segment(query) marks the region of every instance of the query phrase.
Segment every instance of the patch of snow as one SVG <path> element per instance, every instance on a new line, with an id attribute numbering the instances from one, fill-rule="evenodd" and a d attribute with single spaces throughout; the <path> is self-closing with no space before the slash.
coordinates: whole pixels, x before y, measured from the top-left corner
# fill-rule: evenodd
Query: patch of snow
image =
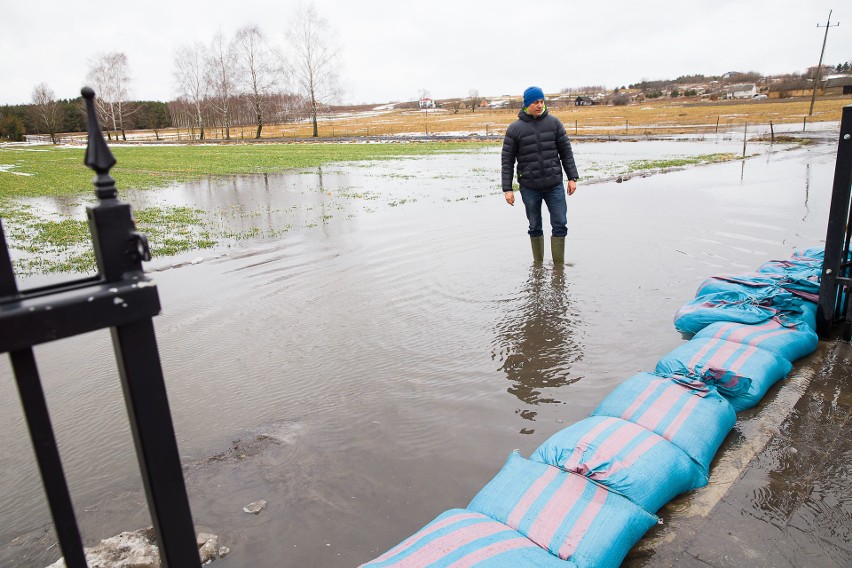
<path id="1" fill-rule="evenodd" d="M 31 176 L 35 175 L 31 173 L 20 172 L 11 170 L 20 166 L 13 164 L 0 164 L 0 173 L 9 173 L 14 175 L 25 176 Z"/>

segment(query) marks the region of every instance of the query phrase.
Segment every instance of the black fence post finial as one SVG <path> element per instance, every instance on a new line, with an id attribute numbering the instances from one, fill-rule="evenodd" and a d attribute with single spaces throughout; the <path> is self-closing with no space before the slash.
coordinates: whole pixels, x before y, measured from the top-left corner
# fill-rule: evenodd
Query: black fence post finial
<path id="1" fill-rule="evenodd" d="M 115 181 L 109 172 L 117 162 L 105 140 L 98 121 L 95 105 L 95 91 L 85 86 L 81 91 L 87 107 L 87 120 L 88 142 L 83 163 L 97 173 L 94 179 L 95 193 L 98 200 L 97 206 L 87 206 L 87 214 L 99 273 L 108 281 L 116 281 L 122 279 L 129 272 L 142 273 L 141 261 L 150 260 L 151 256 L 147 238 L 136 230 L 132 217 L 130 205 L 119 200 Z"/>
<path id="2" fill-rule="evenodd" d="M 84 87 L 81 91 L 87 110 L 87 123 L 88 141 L 84 161 L 85 165 L 96 172 L 96 176 L 93 182 L 96 188 L 95 193 L 99 199 L 114 198 L 118 195 L 114 180 L 109 173 L 111 168 L 115 165 L 116 161 L 103 136 L 97 117 L 95 105 L 95 91 L 89 87 Z"/>

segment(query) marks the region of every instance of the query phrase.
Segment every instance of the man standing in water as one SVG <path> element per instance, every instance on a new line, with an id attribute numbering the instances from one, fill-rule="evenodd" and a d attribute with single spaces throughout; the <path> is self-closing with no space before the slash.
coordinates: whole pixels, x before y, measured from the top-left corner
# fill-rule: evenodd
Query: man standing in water
<path id="1" fill-rule="evenodd" d="M 542 200 L 547 205 L 552 229 L 551 248 L 554 264 L 564 264 L 565 237 L 567 233 L 567 206 L 562 174 L 563 169 L 568 178 L 567 193 L 570 197 L 575 191 L 578 175 L 569 138 L 561 121 L 548 113 L 541 88 L 534 86 L 525 89 L 523 96 L 523 107 L 518 115 L 518 119 L 507 128 L 502 149 L 502 187 L 506 203 L 514 206 L 513 176 L 517 160 L 517 178 L 528 221 L 534 261 L 542 263 L 544 255 L 544 241 L 542 223 Z"/>

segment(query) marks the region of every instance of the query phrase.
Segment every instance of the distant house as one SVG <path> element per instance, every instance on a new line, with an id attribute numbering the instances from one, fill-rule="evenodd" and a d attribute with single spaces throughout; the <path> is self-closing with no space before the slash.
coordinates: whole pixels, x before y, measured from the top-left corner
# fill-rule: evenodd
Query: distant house
<path id="1" fill-rule="evenodd" d="M 592 98 L 585 96 L 578 96 L 575 100 L 575 106 L 590 106 L 596 104 Z"/>
<path id="2" fill-rule="evenodd" d="M 847 95 L 852 94 L 852 76 L 832 76 L 826 78 L 823 89 L 823 93 L 826 95 Z"/>
<path id="3" fill-rule="evenodd" d="M 746 83 L 742 84 L 735 84 L 725 87 L 726 98 L 731 99 L 750 99 L 757 95 L 758 93 L 756 84 L 752 83 Z"/>
<path id="4" fill-rule="evenodd" d="M 419 102 L 419 107 L 422 111 L 422 109 L 432 109 L 436 108 L 434 100 L 430 98 L 422 98 Z"/>

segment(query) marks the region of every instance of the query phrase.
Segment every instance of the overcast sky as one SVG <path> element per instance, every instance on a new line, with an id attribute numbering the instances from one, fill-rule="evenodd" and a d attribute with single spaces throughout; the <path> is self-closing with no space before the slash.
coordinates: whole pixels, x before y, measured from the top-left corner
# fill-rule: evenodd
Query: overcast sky
<path id="1" fill-rule="evenodd" d="M 484 96 L 518 94 L 533 83 L 552 93 L 566 87 L 603 85 L 610 89 L 648 79 L 666 79 L 688 74 L 718 75 L 730 71 L 756 71 L 764 74 L 799 73 L 818 63 L 826 18 L 833 7 L 832 22 L 841 24 L 829 31 L 824 63 L 836 64 L 852 60 L 852 2 L 846 0 L 575 0 L 503 1 L 314 0 L 315 10 L 328 21 L 341 47 L 342 103 L 371 103 L 414 100 L 424 88 L 435 98 L 465 97 L 472 88 Z M 29 103 L 34 85 L 46 82 L 60 99 L 78 96 L 94 56 L 117 51 L 126 53 L 132 77 L 131 99 L 168 101 L 174 99 L 173 60 L 177 47 L 198 41 L 207 43 L 220 29 L 229 39 L 240 26 L 257 24 L 271 42 L 284 46 L 284 35 L 299 0 L 147 0 L 139 3 L 116 0 L 0 0 L 0 105 Z"/>

